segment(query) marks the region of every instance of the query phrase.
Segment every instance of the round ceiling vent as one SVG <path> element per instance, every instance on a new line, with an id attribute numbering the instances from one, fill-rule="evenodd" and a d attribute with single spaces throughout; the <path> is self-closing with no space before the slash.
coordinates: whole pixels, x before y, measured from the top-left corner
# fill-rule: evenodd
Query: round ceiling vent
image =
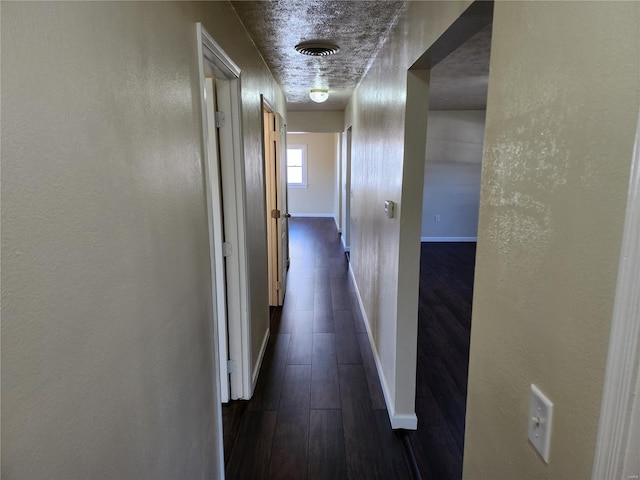
<path id="1" fill-rule="evenodd" d="M 312 56 L 326 56 L 334 54 L 338 52 L 340 48 L 337 45 L 322 41 L 309 41 L 307 42 L 303 42 L 295 46 L 295 50 L 300 53 L 305 55 Z"/>

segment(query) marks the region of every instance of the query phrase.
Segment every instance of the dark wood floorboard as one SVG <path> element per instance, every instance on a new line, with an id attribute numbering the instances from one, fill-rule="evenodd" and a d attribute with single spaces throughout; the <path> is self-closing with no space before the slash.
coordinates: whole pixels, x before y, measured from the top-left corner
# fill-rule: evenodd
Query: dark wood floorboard
<path id="1" fill-rule="evenodd" d="M 285 370 L 289 344 L 291 334 L 277 334 L 270 337 L 263 362 L 263 369 L 259 376 L 253 396 L 249 403 L 248 409 L 251 410 L 273 411 L 277 410 L 280 400 L 281 388 Z"/>
<path id="2" fill-rule="evenodd" d="M 311 409 L 340 409 L 341 405 L 335 338 L 334 333 L 315 333 L 313 339 L 312 373 L 311 392 Z"/>
<path id="3" fill-rule="evenodd" d="M 418 429 L 408 434 L 422 478 L 442 480 L 459 480 L 462 476 L 462 470 L 471 319 L 476 245 L 472 243 L 423 243 L 421 247 L 417 374 L 416 393 L 416 412 L 418 419 Z"/>
<path id="4" fill-rule="evenodd" d="M 277 412 L 271 411 L 246 411 L 243 417 L 243 424 L 236 440 L 229 462 L 226 467 L 226 477 L 230 479 L 260 479 L 267 478 L 276 423 Z"/>
<path id="5" fill-rule="evenodd" d="M 308 443 L 311 369 L 311 365 L 288 365 L 285 370 L 270 463 L 269 477 L 276 479 L 297 479 L 304 478 L 307 472 Z"/>
<path id="6" fill-rule="evenodd" d="M 382 477 L 386 479 L 395 480 L 405 480 L 411 477 L 404 455 L 404 448 L 398 437 L 399 433 L 392 430 L 389 418 L 386 411 L 382 409 L 376 409 L 374 412 L 378 434 L 380 440 L 381 454 L 380 461 L 382 465 Z"/>
<path id="7" fill-rule="evenodd" d="M 293 333 L 291 336 L 287 360 L 287 364 L 311 364 L 312 355 L 313 337 L 313 333 Z"/>
<path id="8" fill-rule="evenodd" d="M 334 321 L 332 313 L 327 313 L 329 314 L 314 315 L 313 326 L 313 333 L 335 333 Z"/>
<path id="9" fill-rule="evenodd" d="M 341 410 L 311 410 L 310 415 L 309 457 L 308 466 L 308 479 L 313 480 L 331 479 L 340 480 L 347 479 L 346 459 L 345 452 L 342 414 Z"/>
<path id="10" fill-rule="evenodd" d="M 314 316 L 313 305 L 310 310 L 296 310 L 294 316 L 294 324 L 292 327 L 292 333 L 301 334 L 309 334 L 313 333 Z"/>
<path id="11" fill-rule="evenodd" d="M 410 433 L 411 439 L 420 471 L 423 478 L 446 479 L 458 479 L 462 477 L 462 455 L 442 413 L 439 406 L 432 394 L 428 393 L 425 397 L 416 398 L 416 413 L 418 417 L 419 427 L 417 431 Z"/>
<path id="12" fill-rule="evenodd" d="M 336 339 L 337 359 L 339 364 L 362 364 L 362 357 L 361 357 L 359 344 L 355 333 L 343 334 L 337 335 Z"/>
<path id="13" fill-rule="evenodd" d="M 360 313 L 359 303 L 357 299 L 357 294 L 354 292 L 349 292 L 351 300 L 351 310 L 353 314 L 354 320 L 354 326 L 357 333 L 365 333 L 367 332 L 361 312 Z"/>
<path id="14" fill-rule="evenodd" d="M 225 466 L 228 462 L 236 439 L 241 426 L 243 417 L 248 405 L 248 401 L 236 400 L 223 405 L 222 407 L 223 421 L 223 439 L 225 459 Z"/>
<path id="15" fill-rule="evenodd" d="M 348 475 L 350 479 L 367 479 L 380 478 L 380 459 L 381 449 L 378 437 L 375 416 L 370 400 L 363 365 L 339 365 L 339 371 L 344 433 Z"/>
<path id="16" fill-rule="evenodd" d="M 386 409 L 386 405 L 383 392 L 380 383 L 374 358 L 370 346 L 368 335 L 365 333 L 359 333 L 357 336 L 359 344 L 369 392 L 373 408 L 376 409 Z"/>
<path id="17" fill-rule="evenodd" d="M 290 248 L 291 264 L 288 273 L 286 298 L 282 308 L 271 308 L 271 333 L 254 394 L 240 420 L 235 419 L 237 433 L 230 432 L 231 453 L 225 451 L 227 478 L 232 480 L 259 479 L 411 479 L 399 437 L 391 428 L 373 356 L 353 285 L 350 280 L 347 261 L 333 219 L 315 218 L 291 218 L 290 223 Z"/>

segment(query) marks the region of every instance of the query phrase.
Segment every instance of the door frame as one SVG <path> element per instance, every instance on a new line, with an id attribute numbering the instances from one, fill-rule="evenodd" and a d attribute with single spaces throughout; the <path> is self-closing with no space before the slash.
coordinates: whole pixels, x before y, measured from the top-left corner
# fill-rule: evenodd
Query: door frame
<path id="1" fill-rule="evenodd" d="M 198 21 L 197 26 L 197 40 L 201 106 L 202 110 L 205 174 L 208 174 L 209 156 L 206 147 L 209 141 L 207 124 L 205 92 L 205 72 L 211 72 L 216 78 L 218 109 L 225 114 L 224 125 L 219 129 L 221 177 L 224 219 L 225 241 L 230 247 L 230 255 L 226 257 L 227 308 L 230 369 L 231 399 L 249 399 L 252 392 L 250 369 L 251 365 L 250 321 L 248 309 L 249 299 L 247 257 L 245 180 L 241 109 L 240 69 L 213 39 Z M 215 276 L 212 270 L 212 294 L 215 373 L 224 371 L 224 361 L 220 358 L 217 343 L 220 332 L 216 313 Z M 216 400 L 220 401 L 220 379 L 216 376 Z M 210 195 L 210 185 L 204 185 Z"/>
<path id="2" fill-rule="evenodd" d="M 203 126 L 208 134 L 205 141 L 204 174 L 208 216 L 210 263 L 212 286 L 215 301 L 214 311 L 216 316 L 218 339 L 217 337 L 221 399 L 221 403 L 227 403 L 230 398 L 230 380 L 226 362 L 229 358 L 227 332 L 227 301 L 224 250 L 224 216 L 222 204 L 221 177 L 221 166 L 219 149 L 218 132 L 215 126 L 215 112 L 218 111 L 216 97 L 216 86 L 217 80 L 214 75 L 207 72 L 204 79 L 205 83 L 205 109 L 203 113 Z"/>
<path id="3" fill-rule="evenodd" d="M 280 188 L 280 195 L 278 204 L 281 214 L 278 231 L 278 241 L 281 254 L 278 267 L 280 275 L 282 286 L 278 293 L 278 301 L 279 305 L 283 305 L 286 292 L 288 268 L 290 263 L 289 248 L 289 221 L 290 215 L 288 211 L 288 175 L 286 159 L 287 157 L 287 126 L 284 120 L 280 114 L 276 113 L 278 132 L 279 138 L 278 142 L 279 154 L 277 158 L 277 171 Z"/>
<path id="4" fill-rule="evenodd" d="M 343 137 L 343 147 L 341 175 L 342 179 L 341 181 L 342 213 L 342 231 L 341 239 L 343 246 L 344 252 L 350 252 L 351 220 L 351 196 L 352 192 L 351 183 L 352 142 L 352 124 L 345 131 Z"/>
<path id="5" fill-rule="evenodd" d="M 640 441 L 637 424 L 635 433 L 631 427 L 634 416 L 637 422 L 640 417 L 640 399 L 636 397 L 640 387 L 640 294 L 640 285 L 638 281 L 640 274 L 640 251 L 637 247 L 640 243 L 640 116 L 639 116 L 631 168 L 625 220 L 619 264 L 618 274 L 604 385 L 592 479 L 615 478 L 632 478 L 640 472 L 630 470 L 635 467 L 632 463 L 636 457 L 633 453 Z"/>

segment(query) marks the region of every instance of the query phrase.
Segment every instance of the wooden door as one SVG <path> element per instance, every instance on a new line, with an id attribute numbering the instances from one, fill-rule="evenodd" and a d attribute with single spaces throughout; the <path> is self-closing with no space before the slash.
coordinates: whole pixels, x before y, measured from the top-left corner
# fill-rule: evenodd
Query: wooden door
<path id="1" fill-rule="evenodd" d="M 286 154 L 286 132 L 281 117 L 275 113 L 264 102 L 263 106 L 264 144 L 267 221 L 267 230 L 269 294 L 269 305 L 274 306 L 281 306 L 284 300 L 286 284 L 286 273 L 288 265 L 288 224 L 287 201 Z"/>

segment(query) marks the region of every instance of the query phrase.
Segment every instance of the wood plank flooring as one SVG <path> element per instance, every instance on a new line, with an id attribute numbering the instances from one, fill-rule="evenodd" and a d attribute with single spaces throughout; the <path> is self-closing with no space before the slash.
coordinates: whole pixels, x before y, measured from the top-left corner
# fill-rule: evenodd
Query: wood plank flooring
<path id="1" fill-rule="evenodd" d="M 421 250 L 417 374 L 416 412 L 418 419 L 418 430 L 408 433 L 422 479 L 457 480 L 462 478 L 462 470 L 471 316 L 476 243 L 422 243 Z"/>
<path id="2" fill-rule="evenodd" d="M 226 475 L 230 479 L 411 479 L 400 436 L 391 429 L 373 357 L 352 284 L 349 279 L 348 266 L 333 219 L 315 218 L 291 218 L 290 223 L 290 266 L 284 307 L 272 310 L 271 335 L 253 398 L 247 403 L 245 411 L 231 403 L 222 410 L 236 409 L 239 419 L 231 413 L 225 416 L 225 427 L 236 428 L 238 433 L 225 432 Z"/>

